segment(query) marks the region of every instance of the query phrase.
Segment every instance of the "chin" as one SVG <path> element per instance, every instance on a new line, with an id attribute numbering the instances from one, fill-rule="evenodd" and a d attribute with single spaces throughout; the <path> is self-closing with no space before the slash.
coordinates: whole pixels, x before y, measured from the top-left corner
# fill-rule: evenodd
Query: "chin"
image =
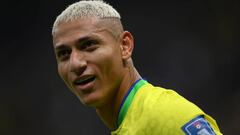
<path id="1" fill-rule="evenodd" d="M 84 104 L 86 106 L 96 108 L 101 107 L 103 103 L 102 103 L 100 99 L 102 98 L 98 97 L 95 97 L 91 96 L 93 97 L 90 96 L 89 97 L 81 98 L 78 99 L 82 102 L 80 103 Z"/>

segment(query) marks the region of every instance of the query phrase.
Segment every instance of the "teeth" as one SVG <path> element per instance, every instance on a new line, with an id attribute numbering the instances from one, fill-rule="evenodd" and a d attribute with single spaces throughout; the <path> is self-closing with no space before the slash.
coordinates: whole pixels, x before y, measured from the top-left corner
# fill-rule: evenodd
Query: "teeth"
<path id="1" fill-rule="evenodd" d="M 89 79 L 90 78 L 92 77 L 88 77 L 77 81 L 77 83 L 80 83 Z"/>
<path id="2" fill-rule="evenodd" d="M 87 77 L 76 81 L 75 82 L 76 84 L 80 84 L 85 82 L 89 80 L 90 82 L 90 78 L 91 79 L 95 78 L 92 76 Z"/>

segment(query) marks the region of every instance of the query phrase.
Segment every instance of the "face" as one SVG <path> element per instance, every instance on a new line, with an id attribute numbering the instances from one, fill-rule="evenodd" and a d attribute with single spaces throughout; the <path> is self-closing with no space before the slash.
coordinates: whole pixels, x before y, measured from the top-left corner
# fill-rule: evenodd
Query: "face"
<path id="1" fill-rule="evenodd" d="M 114 37 L 109 30 L 99 19 L 95 18 L 90 18 L 86 19 L 79 19 L 75 21 L 65 23 L 64 21 L 57 27 L 57 31 L 53 37 L 53 42 L 58 65 L 58 70 L 59 74 L 64 81 L 73 93 L 80 99 L 83 104 L 94 107 L 99 107 L 111 101 L 115 96 L 122 80 L 124 70 L 121 45 L 119 38 Z"/>

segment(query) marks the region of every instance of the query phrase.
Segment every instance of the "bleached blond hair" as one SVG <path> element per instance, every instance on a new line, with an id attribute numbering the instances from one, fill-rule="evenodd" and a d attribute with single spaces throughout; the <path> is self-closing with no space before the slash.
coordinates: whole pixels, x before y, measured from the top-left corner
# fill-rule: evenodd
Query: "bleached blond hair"
<path id="1" fill-rule="evenodd" d="M 75 20 L 80 18 L 89 17 L 108 18 L 116 18 L 120 20 L 121 18 L 120 14 L 116 11 L 113 7 L 102 0 L 81 0 L 81 1 L 74 3 L 70 5 L 58 16 L 57 17 L 53 25 L 52 31 L 52 35 L 54 35 L 56 30 L 56 27 L 62 22 L 67 22 Z"/>

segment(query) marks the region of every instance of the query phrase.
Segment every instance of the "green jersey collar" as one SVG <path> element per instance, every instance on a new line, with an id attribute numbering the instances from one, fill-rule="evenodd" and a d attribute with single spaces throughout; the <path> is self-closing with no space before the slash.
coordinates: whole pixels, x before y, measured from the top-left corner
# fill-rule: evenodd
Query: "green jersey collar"
<path id="1" fill-rule="evenodd" d="M 142 79 L 140 79 L 136 81 L 131 87 L 128 92 L 125 96 L 120 106 L 120 108 L 118 114 L 117 123 L 117 127 L 119 127 L 123 120 L 131 104 L 136 93 L 140 88 L 142 86 L 147 83 L 147 81 Z"/>

